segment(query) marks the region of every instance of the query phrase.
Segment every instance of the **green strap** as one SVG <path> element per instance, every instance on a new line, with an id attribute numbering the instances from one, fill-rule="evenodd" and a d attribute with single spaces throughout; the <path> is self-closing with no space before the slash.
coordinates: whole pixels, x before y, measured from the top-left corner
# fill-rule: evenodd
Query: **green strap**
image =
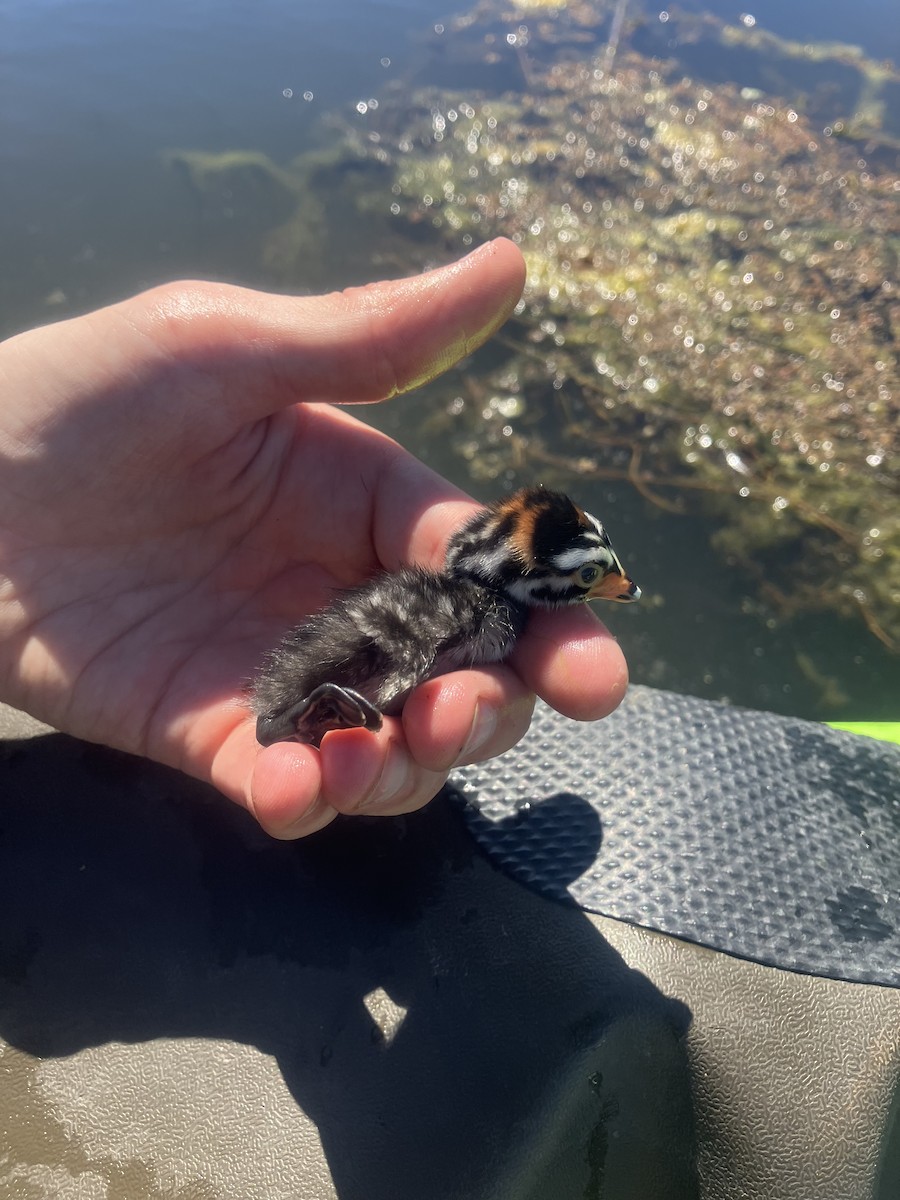
<path id="1" fill-rule="evenodd" d="M 854 733 L 887 742 L 900 744 L 900 722 L 828 722 L 830 727 Z"/>

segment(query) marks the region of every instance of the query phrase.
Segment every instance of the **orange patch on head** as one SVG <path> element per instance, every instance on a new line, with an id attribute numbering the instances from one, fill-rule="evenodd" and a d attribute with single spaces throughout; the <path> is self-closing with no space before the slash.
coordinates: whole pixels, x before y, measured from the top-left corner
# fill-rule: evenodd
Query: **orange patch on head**
<path id="1" fill-rule="evenodd" d="M 602 599 L 616 601 L 630 601 L 635 598 L 633 594 L 635 586 L 629 577 L 616 571 L 611 571 L 603 575 L 590 589 L 587 594 L 587 600 Z"/>
<path id="2" fill-rule="evenodd" d="M 504 504 L 498 508 L 498 521 L 501 522 L 512 517 L 513 529 L 509 538 L 509 542 L 520 561 L 529 569 L 534 565 L 533 549 L 534 541 L 534 529 L 537 518 L 541 510 L 533 501 L 527 503 L 524 491 L 516 493 Z"/>

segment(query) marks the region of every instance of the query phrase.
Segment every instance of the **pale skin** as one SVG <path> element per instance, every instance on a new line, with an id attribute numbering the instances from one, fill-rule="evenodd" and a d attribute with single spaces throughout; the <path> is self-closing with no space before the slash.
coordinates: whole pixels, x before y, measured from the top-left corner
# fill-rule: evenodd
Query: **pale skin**
<path id="1" fill-rule="evenodd" d="M 249 810 L 273 837 L 294 838 L 315 832 L 341 813 L 392 814 L 417 810 L 436 794 L 452 766 L 502 754 L 527 730 L 535 692 L 570 718 L 595 719 L 612 711 L 624 694 L 628 673 L 618 645 L 588 608 L 536 613 L 509 664 L 449 674 L 420 686 L 378 734 L 353 729 L 327 734 L 319 751 L 293 742 L 260 748 L 242 689 L 265 649 L 340 588 L 406 562 L 440 566 L 447 537 L 473 509 L 472 502 L 391 440 L 326 402 L 346 404 L 383 401 L 437 375 L 489 337 L 508 316 L 522 292 L 524 269 L 518 249 L 499 239 L 457 263 L 417 277 L 301 300 L 208 283 L 172 283 L 88 315 L 25 333 L 0 344 L 0 699 L 74 735 L 158 760 L 206 781 Z"/>

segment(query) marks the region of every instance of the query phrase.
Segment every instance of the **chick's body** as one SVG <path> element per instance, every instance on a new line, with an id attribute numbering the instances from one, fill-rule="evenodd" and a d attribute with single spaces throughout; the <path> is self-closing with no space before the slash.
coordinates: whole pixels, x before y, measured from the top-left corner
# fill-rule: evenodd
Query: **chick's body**
<path id="1" fill-rule="evenodd" d="M 383 714 L 396 714 L 413 688 L 433 675 L 505 658 L 528 619 L 526 607 L 499 592 L 467 579 L 455 579 L 421 568 L 405 568 L 395 573 L 382 573 L 366 583 L 341 593 L 330 606 L 288 634 L 280 645 L 270 653 L 257 680 L 254 692 L 255 708 L 262 714 L 280 714 L 324 685 L 334 684 L 357 693 Z"/>

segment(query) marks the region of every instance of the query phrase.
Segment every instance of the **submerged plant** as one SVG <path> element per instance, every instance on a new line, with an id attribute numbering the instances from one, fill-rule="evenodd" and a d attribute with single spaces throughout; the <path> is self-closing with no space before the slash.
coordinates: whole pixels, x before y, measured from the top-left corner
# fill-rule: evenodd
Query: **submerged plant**
<path id="1" fill-rule="evenodd" d="M 455 245 L 505 233 L 518 242 L 528 261 L 528 287 L 517 321 L 504 336 L 510 357 L 451 417 L 461 447 L 484 472 L 537 461 L 565 472 L 627 477 L 653 501 L 678 510 L 703 502 L 726 519 L 715 543 L 759 575 L 770 597 L 787 607 L 819 606 L 861 612 L 873 633 L 890 646 L 900 641 L 900 387 L 895 338 L 900 318 L 897 278 L 900 184 L 894 161 L 813 127 L 790 103 L 685 79 L 676 67 L 620 46 L 614 61 L 592 42 L 579 53 L 576 34 L 604 15 L 599 6 L 580 4 L 563 16 L 543 13 L 536 28 L 514 25 L 506 45 L 518 45 L 522 85 L 493 96 L 460 95 L 436 88 L 385 96 L 360 150 L 392 170 L 391 197 L 371 194 L 361 202 L 418 231 L 425 223 Z M 484 4 L 462 26 L 475 38 L 479 22 L 498 21 L 497 6 Z"/>

